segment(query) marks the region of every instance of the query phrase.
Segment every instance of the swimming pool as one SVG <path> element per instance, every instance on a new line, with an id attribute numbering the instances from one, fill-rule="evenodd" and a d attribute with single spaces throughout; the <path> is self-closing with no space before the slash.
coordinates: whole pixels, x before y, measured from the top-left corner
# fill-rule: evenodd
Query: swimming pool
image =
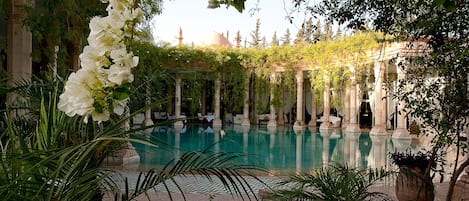
<path id="1" fill-rule="evenodd" d="M 133 144 L 140 156 L 140 168 L 145 168 L 161 167 L 172 159 L 177 158 L 185 151 L 194 150 L 203 150 L 209 147 L 212 152 L 238 152 L 250 155 L 238 162 L 254 165 L 268 169 L 272 173 L 280 175 L 289 174 L 297 172 L 307 172 L 325 166 L 335 164 L 347 164 L 352 167 L 365 168 L 385 168 L 389 165 L 388 153 L 396 149 L 389 136 L 370 136 L 366 134 L 357 134 L 343 133 L 338 130 L 332 130 L 320 133 L 319 130 L 306 128 L 302 131 L 295 131 L 291 128 L 282 127 L 272 130 L 262 127 L 252 126 L 247 129 L 241 126 L 229 126 L 216 130 L 210 127 L 199 125 L 189 125 L 182 129 L 175 129 L 171 127 L 156 127 L 150 136 L 168 144 L 157 148 L 138 144 Z M 413 146 L 409 144 L 404 146 Z"/>

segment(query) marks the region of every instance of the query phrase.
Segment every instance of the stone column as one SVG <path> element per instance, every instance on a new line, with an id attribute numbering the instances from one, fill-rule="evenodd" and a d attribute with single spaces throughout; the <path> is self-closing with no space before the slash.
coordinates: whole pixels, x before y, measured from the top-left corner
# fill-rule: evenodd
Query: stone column
<path id="1" fill-rule="evenodd" d="M 152 112 L 151 108 L 148 108 L 145 112 L 145 117 L 144 122 L 143 122 L 145 126 L 149 126 L 154 124 L 153 123 L 151 116 L 151 112 Z M 150 84 L 150 80 L 148 80 L 148 82 L 146 84 L 146 99 L 145 101 L 147 105 L 150 105 L 151 103 L 151 97 Z"/>
<path id="2" fill-rule="evenodd" d="M 247 127 L 251 126 L 250 125 L 249 114 L 249 98 L 250 96 L 249 91 L 249 87 L 250 81 L 249 76 L 246 76 L 245 80 L 244 81 L 245 93 L 244 98 L 243 115 L 243 121 L 241 125 Z"/>
<path id="3" fill-rule="evenodd" d="M 296 75 L 297 89 L 297 99 L 296 106 L 297 104 L 296 112 L 297 112 L 296 116 L 296 120 L 293 127 L 297 129 L 300 128 L 304 128 L 303 115 L 303 73 L 300 69 L 300 71 L 297 71 Z"/>
<path id="4" fill-rule="evenodd" d="M 279 97 L 280 105 L 278 109 L 278 112 L 277 125 L 283 125 L 285 124 L 284 113 L 284 104 L 283 93 L 284 93 L 282 88 L 280 89 L 281 97 Z"/>
<path id="5" fill-rule="evenodd" d="M 324 77 L 324 103 L 323 116 L 323 120 L 320 126 L 320 129 L 331 129 L 332 127 L 331 123 L 330 122 L 330 80 L 328 76 L 326 74 Z"/>
<path id="6" fill-rule="evenodd" d="M 345 87 L 344 107 L 344 117 L 342 126 L 343 128 L 347 128 L 347 127 L 350 122 L 350 90 L 351 86 L 349 85 Z"/>
<path id="7" fill-rule="evenodd" d="M 277 127 L 276 117 L 276 113 L 275 106 L 273 103 L 274 99 L 276 82 L 276 77 L 275 73 L 272 73 L 270 77 L 270 112 L 269 121 L 267 127 Z"/>
<path id="8" fill-rule="evenodd" d="M 385 112 L 386 104 L 385 100 L 381 99 L 383 98 L 383 93 L 385 96 L 385 91 L 383 87 L 383 83 L 385 72 L 385 65 L 383 61 L 376 61 L 375 64 L 375 75 L 376 79 L 375 83 L 374 96 L 375 100 L 374 109 L 375 125 L 374 123 L 373 127 L 370 132 L 370 135 L 387 135 L 386 126 L 386 116 Z"/>
<path id="9" fill-rule="evenodd" d="M 317 125 L 317 116 L 316 103 L 315 99 L 316 99 L 315 95 L 315 91 L 312 90 L 311 93 L 311 119 L 309 123 L 308 124 L 309 127 L 316 127 Z M 312 83 L 311 84 L 312 86 Z"/>
<path id="10" fill-rule="evenodd" d="M 406 115 L 404 109 L 405 105 L 404 101 L 402 101 L 398 100 L 397 105 L 398 103 L 397 110 L 397 124 L 392 136 L 393 139 L 398 139 L 409 140 L 412 138 L 409 133 L 406 127 Z M 404 60 L 400 57 L 398 57 L 396 63 L 396 67 L 398 79 L 398 84 L 401 80 L 405 79 L 405 75 L 401 68 L 399 67 L 399 63 L 400 63 Z"/>
<path id="11" fill-rule="evenodd" d="M 176 75 L 175 98 L 175 117 L 176 119 L 180 119 L 181 117 L 181 85 L 182 81 L 180 76 L 178 75 Z M 175 127 L 183 127 L 183 122 L 181 121 L 176 121 L 174 124 Z"/>
<path id="12" fill-rule="evenodd" d="M 357 110 L 358 112 L 357 103 L 357 86 L 356 79 L 355 75 L 352 75 L 350 79 L 351 79 L 350 92 L 350 121 L 346 129 L 346 132 L 353 133 L 357 133 L 361 132 L 361 130 L 358 124 L 358 120 L 357 115 L 358 117 Z"/>
<path id="13" fill-rule="evenodd" d="M 10 1 L 12 5 L 8 16 L 7 29 L 7 71 L 10 78 L 7 83 L 9 87 L 15 87 L 15 82 L 25 80 L 30 80 L 32 72 L 32 60 L 31 56 L 32 50 L 32 35 L 28 28 L 24 26 L 23 22 L 26 14 L 24 8 L 26 6 L 33 6 L 34 4 L 32 0 L 13 0 L 15 1 Z M 23 99 L 14 93 L 7 93 L 7 105 L 13 105 L 19 100 Z M 25 111 L 18 111 L 20 116 Z"/>
<path id="14" fill-rule="evenodd" d="M 215 109 L 214 114 L 213 127 L 221 127 L 222 125 L 221 117 L 220 104 L 220 97 L 221 79 L 221 74 L 219 73 L 217 73 L 217 77 L 215 81 Z"/>

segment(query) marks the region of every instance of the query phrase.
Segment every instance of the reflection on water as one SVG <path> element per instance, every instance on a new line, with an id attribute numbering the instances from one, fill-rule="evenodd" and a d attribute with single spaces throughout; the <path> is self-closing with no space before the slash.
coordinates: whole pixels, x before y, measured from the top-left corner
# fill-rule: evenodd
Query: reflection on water
<path id="1" fill-rule="evenodd" d="M 279 127 L 273 130 L 255 127 L 247 128 L 240 126 L 233 126 L 217 129 L 195 125 L 190 125 L 181 129 L 175 129 L 171 127 L 158 127 L 151 133 L 146 134 L 167 144 L 157 148 L 138 144 L 133 144 L 140 156 L 142 168 L 161 167 L 172 159 L 178 159 L 183 152 L 191 150 L 200 150 L 209 149 L 214 152 L 241 152 L 249 155 L 249 157 L 243 158 L 240 162 L 263 167 L 276 174 L 287 174 L 297 172 L 306 172 L 332 164 L 347 164 L 352 167 L 365 168 L 388 168 L 389 161 L 387 154 L 395 149 L 404 150 L 413 144 L 407 141 L 403 143 L 391 141 L 390 136 L 369 136 L 368 134 L 342 133 L 338 130 L 320 131 L 315 129 L 311 131 L 307 128 L 299 131 L 294 131 L 290 128 Z"/>

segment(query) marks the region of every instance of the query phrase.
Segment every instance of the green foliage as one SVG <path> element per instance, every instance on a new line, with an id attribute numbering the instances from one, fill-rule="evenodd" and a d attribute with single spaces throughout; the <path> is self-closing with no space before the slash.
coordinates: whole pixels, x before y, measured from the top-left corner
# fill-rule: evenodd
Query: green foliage
<path id="1" fill-rule="evenodd" d="M 255 172 L 265 172 L 265 170 L 251 166 L 238 164 L 232 162 L 236 159 L 247 157 L 241 154 L 233 153 L 209 153 L 207 149 L 202 151 L 190 151 L 185 153 L 176 161 L 170 161 L 162 170 L 153 169 L 145 173 L 140 173 L 135 186 L 135 190 L 130 193 L 127 189 L 125 194 L 121 195 L 122 200 L 132 200 L 148 191 L 153 189 L 156 185 L 161 184 L 165 187 L 171 198 L 171 193 L 168 188 L 168 183 L 172 182 L 184 196 L 180 186 L 175 182 L 174 177 L 180 175 L 199 175 L 211 180 L 215 177 L 219 179 L 223 185 L 232 195 L 245 196 L 247 195 L 250 200 L 253 195 L 255 200 L 257 191 L 255 193 L 245 178 L 247 175 L 256 179 Z M 175 162 L 175 166 L 168 166 L 174 162 Z M 258 179 L 258 181 L 264 184 L 265 183 Z"/>
<path id="2" fill-rule="evenodd" d="M 416 153 L 414 153 L 407 151 L 409 152 L 398 152 L 392 153 L 390 154 L 390 158 L 394 164 L 400 167 L 401 166 L 417 167 L 421 170 L 424 171 L 428 169 L 429 168 L 434 168 L 436 167 L 436 163 L 432 157 L 430 152 L 430 155 L 426 153 L 420 151 Z"/>
<path id="3" fill-rule="evenodd" d="M 102 200 L 103 192 L 108 191 L 123 200 L 129 200 L 145 193 L 156 185 L 173 181 L 176 175 L 187 174 L 201 174 L 210 179 L 216 177 L 220 179 L 230 192 L 237 195 L 248 193 L 254 193 L 249 185 L 242 176 L 251 176 L 256 178 L 253 173 L 262 169 L 233 162 L 244 155 L 233 153 L 220 153 L 212 154 L 205 152 L 191 152 L 184 154 L 173 166 L 170 162 L 163 170 L 152 170 L 147 173 L 144 179 L 138 181 L 134 190 L 121 192 L 123 186 L 128 187 L 127 178 L 123 183 L 114 176 L 118 174 L 112 170 L 103 168 L 102 163 L 105 158 L 112 155 L 118 149 L 130 142 L 141 143 L 151 146 L 158 146 L 149 141 L 147 136 L 140 134 L 140 131 L 149 127 L 128 130 L 122 129 L 125 122 L 135 114 L 127 118 L 113 116 L 110 122 L 102 123 L 92 122 L 84 125 L 82 117 L 69 117 L 57 109 L 56 101 L 60 92 L 60 80 L 49 80 L 53 82 L 24 82 L 25 86 L 18 86 L 16 90 L 22 89 L 26 106 L 37 104 L 28 102 L 40 96 L 40 107 L 36 108 L 21 107 L 22 116 L 10 116 L 11 110 L 1 112 L 5 117 L 0 124 L 2 133 L 0 137 L 0 145 L 2 157 L 0 157 L 0 197 L 5 200 Z M 36 97 L 27 95 L 33 95 L 34 90 L 23 90 L 29 88 L 44 92 L 48 87 L 39 86 L 38 83 L 49 86 L 52 90 L 50 94 L 45 93 Z M 139 113 L 155 105 L 150 104 L 135 113 Z"/>
<path id="4" fill-rule="evenodd" d="M 279 187 L 284 186 L 289 186 L 288 188 L 274 191 L 268 198 L 272 198 L 275 200 L 321 200 L 326 201 L 331 200 L 358 201 L 379 199 L 380 200 L 387 200 L 390 198 L 383 193 L 372 191 L 371 187 L 375 182 L 379 181 L 388 175 L 384 170 L 375 171 L 369 170 L 360 170 L 347 167 L 335 166 L 330 166 L 332 167 L 317 170 L 310 174 L 304 174 L 306 173 L 291 176 L 278 183 Z"/>
<path id="5" fill-rule="evenodd" d="M 330 21 L 337 21 L 353 29 L 366 29 L 371 26 L 375 30 L 394 36 L 390 40 L 405 40 L 409 42 L 406 48 L 419 51 L 423 54 L 417 55 L 405 55 L 401 56 L 412 56 L 397 66 L 406 72 L 406 79 L 400 83 L 393 96 L 405 103 L 407 115 L 421 121 L 421 130 L 423 134 L 431 136 L 433 145 L 432 149 L 433 155 L 444 154 L 451 147 L 455 147 L 456 159 L 446 200 L 451 200 L 454 184 L 465 167 L 469 165 L 469 160 L 464 160 L 460 165 L 458 161 L 462 154 L 467 154 L 467 145 L 461 141 L 462 131 L 468 127 L 469 123 L 466 118 L 469 114 L 469 106 L 467 102 L 467 78 L 469 61 L 467 44 L 469 43 L 468 23 L 459 23 L 469 21 L 469 2 L 465 1 L 445 0 L 438 0 L 428 1 L 424 0 L 406 1 L 392 0 L 385 3 L 378 1 L 363 1 L 359 2 L 351 0 L 344 1 L 338 0 L 329 1 L 324 0 L 311 5 L 306 1 L 299 1 L 297 6 L 310 8 L 311 13 L 324 16 Z"/>

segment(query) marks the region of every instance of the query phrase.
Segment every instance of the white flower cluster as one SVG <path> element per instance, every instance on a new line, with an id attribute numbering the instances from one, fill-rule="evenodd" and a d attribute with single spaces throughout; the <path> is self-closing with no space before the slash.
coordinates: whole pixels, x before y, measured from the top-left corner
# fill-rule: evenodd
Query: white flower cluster
<path id="1" fill-rule="evenodd" d="M 109 3 L 107 8 L 108 16 L 102 17 L 94 17 L 90 22 L 90 34 L 87 39 L 89 45 L 84 48 L 80 57 L 81 67 L 78 71 L 71 73 L 65 85 L 64 93 L 60 95 L 61 96 L 57 107 L 71 117 L 77 114 L 85 117 L 85 124 L 88 120 L 90 115 L 94 121 L 100 122 L 109 120 L 111 111 L 119 115 L 122 115 L 129 96 L 129 83 L 133 82 L 134 78 L 131 69 L 137 66 L 138 62 L 138 57 L 133 55 L 133 53 L 128 51 L 125 43 L 126 39 L 132 37 L 133 26 L 132 22 L 141 15 L 141 10 L 137 8 L 133 9 L 133 0 L 102 0 L 103 3 Z"/>

